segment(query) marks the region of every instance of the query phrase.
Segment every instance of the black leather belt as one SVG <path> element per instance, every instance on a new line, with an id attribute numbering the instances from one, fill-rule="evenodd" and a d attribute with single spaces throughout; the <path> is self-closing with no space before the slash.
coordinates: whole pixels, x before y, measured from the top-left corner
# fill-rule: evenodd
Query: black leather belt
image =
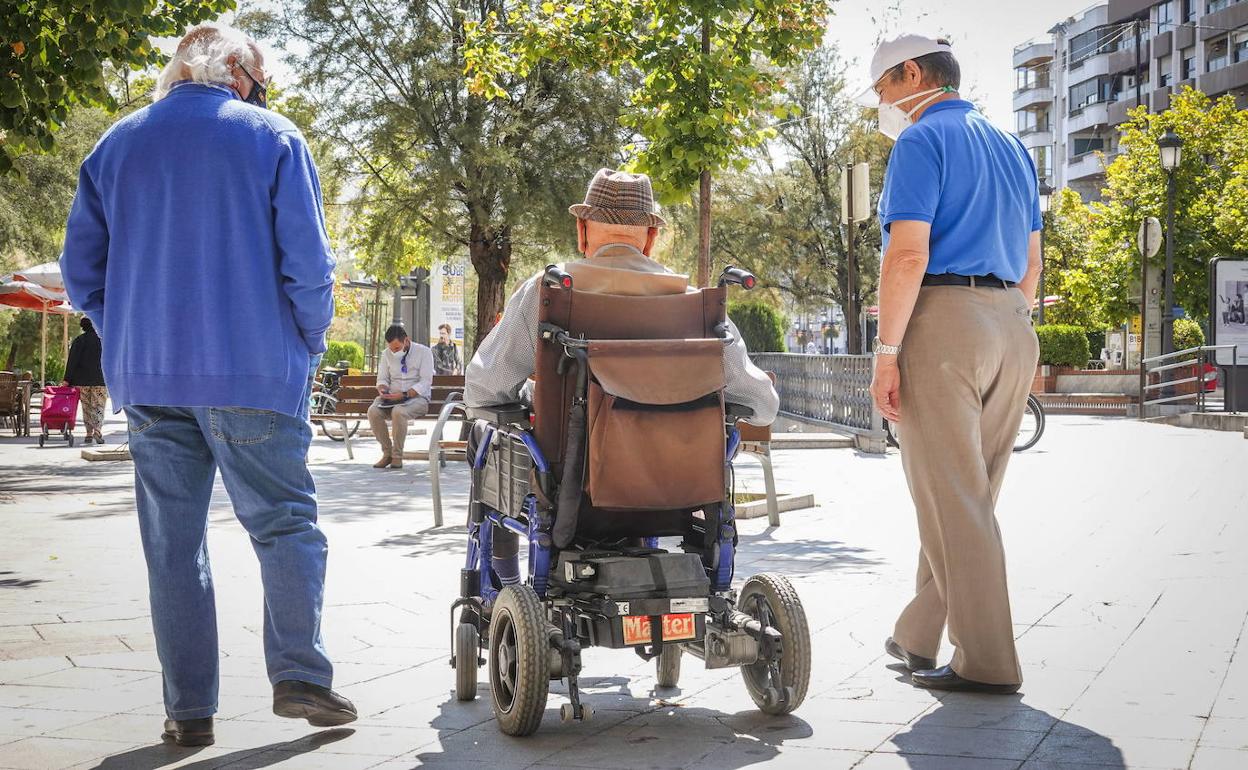
<path id="1" fill-rule="evenodd" d="M 1004 289 L 1016 286 L 1015 282 L 1003 279 L 991 274 L 986 275 L 968 276 L 949 273 L 943 274 L 926 274 L 921 282 L 923 286 L 960 286 L 983 287 Z"/>

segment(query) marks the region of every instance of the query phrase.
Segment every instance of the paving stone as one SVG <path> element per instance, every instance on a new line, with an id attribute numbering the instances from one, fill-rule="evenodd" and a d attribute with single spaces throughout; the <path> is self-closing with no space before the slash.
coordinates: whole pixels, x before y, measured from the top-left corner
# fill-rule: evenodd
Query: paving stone
<path id="1" fill-rule="evenodd" d="M 136 744 L 126 739 L 119 741 L 85 740 L 45 737 L 31 737 L 0 746 L 0 766 L 8 770 L 54 770 L 124 752 Z"/>
<path id="2" fill-rule="evenodd" d="M 895 752 L 907 754 L 924 754 L 1015 760 L 1021 761 L 1027 758 L 1046 735 L 1041 732 L 953 727 L 938 725 L 929 725 L 921 719 L 914 724 L 901 729 L 877 750 L 884 752 Z"/>
<path id="3" fill-rule="evenodd" d="M 1195 751 L 1190 766 L 1190 770 L 1242 770 L 1248 767 L 1248 751 L 1239 750 L 1209 746 L 1200 746 Z"/>
<path id="4" fill-rule="evenodd" d="M 1127 737 L 1112 738 L 1094 733 L 1089 732 L 1078 735 L 1048 735 L 1037 748 L 1030 758 L 1040 761 L 1063 763 L 1104 764 L 1122 767 L 1165 768 L 1186 767 L 1195 747 L 1195 742 L 1159 739 Z"/>
<path id="5" fill-rule="evenodd" d="M 1206 746 L 1236 750 L 1248 750 L 1248 720 L 1217 717 L 1208 718 L 1204 731 L 1200 735 L 1198 742 L 1202 747 Z"/>
<path id="6" fill-rule="evenodd" d="M 821 770 L 848 770 L 856 766 L 868 754 L 861 752 L 774 745 L 744 740 L 739 740 L 717 748 L 697 763 L 689 766 L 689 770 L 721 770 L 728 768 L 757 766 L 772 770 L 808 770 L 814 768 Z"/>

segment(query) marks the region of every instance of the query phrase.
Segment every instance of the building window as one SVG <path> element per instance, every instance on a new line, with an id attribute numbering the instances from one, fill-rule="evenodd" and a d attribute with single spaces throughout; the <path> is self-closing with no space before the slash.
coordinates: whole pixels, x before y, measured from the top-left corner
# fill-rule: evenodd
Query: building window
<path id="1" fill-rule="evenodd" d="M 1038 88 L 1046 88 L 1050 86 L 1050 77 L 1048 65 L 1037 65 L 1032 67 L 1020 67 L 1016 69 L 1016 91 L 1020 92 Z"/>
<path id="2" fill-rule="evenodd" d="M 1248 27 L 1245 27 L 1231 34 L 1231 55 L 1235 63 L 1248 61 Z"/>
<path id="3" fill-rule="evenodd" d="M 1195 0 L 1182 0 L 1182 22 L 1187 23 L 1194 21 L 1196 16 L 1196 4 Z"/>
<path id="4" fill-rule="evenodd" d="M 1223 37 L 1210 41 L 1207 45 L 1206 53 L 1207 67 L 1207 72 L 1213 72 L 1221 69 L 1229 65 L 1229 38 Z"/>
<path id="5" fill-rule="evenodd" d="M 1104 138 L 1097 136 L 1091 136 L 1087 137 L 1071 137 L 1071 159 L 1094 152 L 1100 152 L 1104 151 Z"/>
<path id="6" fill-rule="evenodd" d="M 1101 27 L 1075 36 L 1070 39 L 1068 49 L 1068 57 L 1070 66 L 1075 66 L 1090 57 L 1109 52 L 1113 49 L 1112 38 L 1119 30 L 1115 27 Z"/>
<path id="7" fill-rule="evenodd" d="M 1224 9 L 1241 1 L 1242 0 L 1210 0 L 1205 14 L 1211 14 Z"/>
<path id="8" fill-rule="evenodd" d="M 1189 80 L 1196 78 L 1196 60 L 1194 48 L 1183 49 L 1181 54 L 1182 58 L 1182 79 Z"/>
<path id="9" fill-rule="evenodd" d="M 1173 84 L 1173 55 L 1167 55 L 1158 60 L 1159 80 L 1158 79 L 1159 87 L 1164 88 Z"/>
<path id="10" fill-rule="evenodd" d="M 1156 7 L 1157 9 L 1157 20 L 1156 24 L 1158 35 L 1174 28 L 1174 0 L 1167 0 Z"/>
<path id="11" fill-rule="evenodd" d="M 1046 108 L 1037 110 L 1022 110 L 1017 113 L 1017 132 L 1022 135 L 1050 130 L 1049 112 Z"/>
<path id="12" fill-rule="evenodd" d="M 1033 147 L 1029 150 L 1036 167 L 1038 177 L 1051 179 L 1054 175 L 1053 170 L 1051 148 L 1048 146 Z"/>
<path id="13" fill-rule="evenodd" d="M 1112 100 L 1113 84 L 1113 78 L 1106 76 L 1102 76 L 1087 80 L 1070 87 L 1070 110 L 1072 115 L 1093 104 Z"/>

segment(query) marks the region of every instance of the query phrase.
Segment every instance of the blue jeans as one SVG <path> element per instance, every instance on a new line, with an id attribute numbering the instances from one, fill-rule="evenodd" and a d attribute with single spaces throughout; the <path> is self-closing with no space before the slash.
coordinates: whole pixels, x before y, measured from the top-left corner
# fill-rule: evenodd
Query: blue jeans
<path id="1" fill-rule="evenodd" d="M 184 720 L 210 716 L 217 711 L 219 661 L 214 590 L 206 541 L 209 504 L 218 468 L 240 523 L 247 529 L 260 564 L 264 595 L 264 647 L 269 681 L 299 680 L 330 688 L 333 671 L 322 642 L 321 621 L 327 554 L 327 539 L 318 527 L 315 486 L 304 460 L 312 437 L 305 412 L 299 419 L 268 410 L 141 406 L 125 407 L 136 474 L 136 498 L 142 543 L 148 568 L 150 601 L 158 655 L 162 665 L 165 708 L 170 718 Z"/>

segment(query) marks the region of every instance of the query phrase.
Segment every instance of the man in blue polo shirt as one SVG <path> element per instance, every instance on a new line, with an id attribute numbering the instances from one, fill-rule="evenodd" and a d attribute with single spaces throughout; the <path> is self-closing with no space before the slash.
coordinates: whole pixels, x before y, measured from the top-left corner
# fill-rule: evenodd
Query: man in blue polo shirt
<path id="1" fill-rule="evenodd" d="M 901 613 L 885 650 L 909 666 L 916 687 L 1011 694 L 1020 688 L 1021 671 L 1015 649 L 1002 542 L 994 509 L 1039 354 L 1030 315 L 1040 270 L 1038 181 L 1032 160 L 1017 138 L 993 126 L 972 104 L 959 98 L 960 70 L 948 42 L 909 34 L 881 44 L 871 64 L 872 86 L 863 95 L 870 107 L 878 107 L 881 131 L 895 140 L 878 209 L 885 240 L 879 293 L 880 319 L 872 397 L 885 417 L 902 425 L 902 461 L 917 513 L 921 546 L 916 594 Z M 950 665 L 937 667 L 936 657 L 945 626 L 954 649 Z"/>

